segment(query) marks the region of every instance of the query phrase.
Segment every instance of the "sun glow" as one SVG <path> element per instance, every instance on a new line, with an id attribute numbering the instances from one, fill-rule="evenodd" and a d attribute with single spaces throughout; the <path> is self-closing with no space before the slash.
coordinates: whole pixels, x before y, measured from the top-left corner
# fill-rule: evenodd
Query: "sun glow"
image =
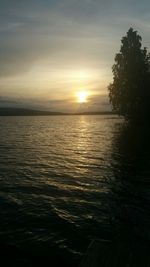
<path id="1" fill-rule="evenodd" d="M 86 103 L 87 101 L 88 93 L 85 91 L 82 91 L 78 92 L 78 102 L 81 103 Z"/>

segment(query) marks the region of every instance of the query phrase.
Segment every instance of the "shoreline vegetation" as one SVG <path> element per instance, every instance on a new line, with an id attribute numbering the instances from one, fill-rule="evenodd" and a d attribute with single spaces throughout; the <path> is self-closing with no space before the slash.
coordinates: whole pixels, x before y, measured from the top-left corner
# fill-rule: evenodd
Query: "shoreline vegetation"
<path id="1" fill-rule="evenodd" d="M 117 113 L 116 112 L 108 111 L 103 111 L 91 112 L 93 111 L 85 112 L 80 112 L 72 113 L 60 112 L 44 111 L 31 109 L 15 108 L 0 108 L 0 116 L 51 116 L 70 115 L 117 115 Z"/>
<path id="2" fill-rule="evenodd" d="M 121 115 L 128 121 L 133 121 L 132 122 L 139 120 L 146 120 L 146 121 L 150 119 L 150 107 L 149 103 L 150 95 L 150 53 L 148 53 L 147 48 L 142 46 L 142 37 L 132 28 L 130 28 L 125 36 L 121 40 L 121 45 L 119 53 L 116 54 L 114 59 L 115 63 L 112 67 L 113 79 L 112 83 L 109 84 L 108 88 L 110 104 L 112 105 L 112 110 Z"/>

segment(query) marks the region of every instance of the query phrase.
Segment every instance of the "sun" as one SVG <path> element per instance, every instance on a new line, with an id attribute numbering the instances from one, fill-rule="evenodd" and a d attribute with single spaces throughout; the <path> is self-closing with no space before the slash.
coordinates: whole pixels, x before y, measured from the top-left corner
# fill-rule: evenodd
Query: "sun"
<path id="1" fill-rule="evenodd" d="M 86 103 L 87 101 L 88 93 L 85 91 L 82 91 L 78 92 L 78 102 L 81 103 Z"/>

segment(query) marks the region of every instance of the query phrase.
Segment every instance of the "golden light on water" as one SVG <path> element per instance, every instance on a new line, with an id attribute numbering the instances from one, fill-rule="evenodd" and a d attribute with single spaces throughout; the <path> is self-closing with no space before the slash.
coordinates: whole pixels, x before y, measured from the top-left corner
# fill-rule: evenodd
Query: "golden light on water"
<path id="1" fill-rule="evenodd" d="M 86 103 L 87 101 L 88 94 L 87 91 L 82 91 L 78 92 L 78 102 L 81 103 Z"/>

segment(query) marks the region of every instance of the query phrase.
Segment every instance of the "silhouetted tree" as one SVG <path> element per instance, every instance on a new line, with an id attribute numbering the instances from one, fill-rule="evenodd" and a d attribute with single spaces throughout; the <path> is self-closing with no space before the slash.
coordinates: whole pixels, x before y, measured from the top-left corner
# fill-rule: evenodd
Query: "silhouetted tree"
<path id="1" fill-rule="evenodd" d="M 150 56 L 147 52 L 146 48 L 141 49 L 142 45 L 141 43 L 142 39 L 131 27 L 128 31 L 126 36 L 122 38 L 121 43 L 120 53 L 116 54 L 115 59 L 115 63 L 112 68 L 113 76 L 113 82 L 108 86 L 110 102 L 112 104 L 113 110 L 129 119 L 137 118 L 146 116 L 150 114 Z"/>

